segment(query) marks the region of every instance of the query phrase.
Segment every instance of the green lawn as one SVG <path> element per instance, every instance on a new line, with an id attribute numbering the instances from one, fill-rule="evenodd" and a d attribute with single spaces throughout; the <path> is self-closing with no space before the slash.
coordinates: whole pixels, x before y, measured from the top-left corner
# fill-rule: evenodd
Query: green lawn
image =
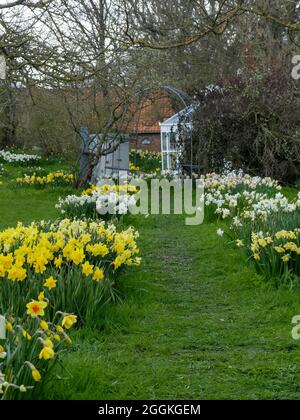
<path id="1" fill-rule="evenodd" d="M 275 289 L 264 285 L 241 253 L 227 245 L 226 240 L 216 237 L 216 225 L 185 226 L 183 216 L 151 216 L 146 219 L 138 215 L 130 220 L 140 232 L 139 243 L 143 259 L 142 266 L 130 270 L 122 276 L 123 303 L 111 307 L 106 311 L 105 328 L 100 331 L 81 330 L 76 334 L 73 350 L 64 356 L 63 362 L 68 371 L 59 372 L 62 379 L 48 384 L 46 395 L 49 399 L 252 399 L 298 399 L 300 395 L 300 343 L 291 338 L 291 318 L 300 312 L 300 290 Z M 3 184 L 0 188 L 1 228 L 13 225 L 19 220 L 28 222 L 34 219 L 44 219 L 57 217 L 54 205 L 60 192 L 52 190 L 12 189 L 11 185 Z"/>

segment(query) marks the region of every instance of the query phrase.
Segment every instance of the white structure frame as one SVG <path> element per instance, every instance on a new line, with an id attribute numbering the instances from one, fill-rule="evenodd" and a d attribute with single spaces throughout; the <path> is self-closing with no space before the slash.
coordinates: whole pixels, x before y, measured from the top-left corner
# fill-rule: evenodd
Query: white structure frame
<path id="1" fill-rule="evenodd" d="M 180 155 L 180 146 L 178 145 L 179 135 L 179 124 L 183 122 L 180 120 L 190 116 L 194 109 L 190 106 L 182 110 L 162 123 L 160 123 L 161 144 L 162 164 L 162 171 L 166 171 L 171 173 L 174 172 L 178 173 L 180 169 L 179 167 L 180 163 L 179 161 Z M 184 121 L 184 124 L 187 129 L 192 129 L 192 123 Z M 191 119 L 187 118 L 189 121 Z"/>

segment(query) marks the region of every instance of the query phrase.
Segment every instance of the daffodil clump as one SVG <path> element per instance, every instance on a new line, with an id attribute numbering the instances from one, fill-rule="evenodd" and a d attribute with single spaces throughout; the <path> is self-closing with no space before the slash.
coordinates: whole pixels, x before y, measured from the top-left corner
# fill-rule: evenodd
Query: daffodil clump
<path id="1" fill-rule="evenodd" d="M 60 198 L 56 206 L 65 217 L 80 218 L 95 218 L 100 217 L 103 219 L 109 219 L 113 217 L 117 217 L 128 213 L 129 206 L 136 203 L 135 194 L 139 191 L 136 186 L 125 183 L 123 184 L 119 184 L 92 185 L 81 193 L 81 195 L 69 195 L 63 198 Z"/>
<path id="2" fill-rule="evenodd" d="M 26 399 L 33 398 L 36 391 L 40 392 L 45 382 L 51 377 L 52 371 L 55 366 L 59 361 L 59 356 L 72 341 L 69 335 L 70 330 L 77 321 L 76 315 L 62 312 L 57 312 L 51 322 L 45 320 L 45 313 L 49 306 L 48 300 L 39 297 L 27 303 L 27 310 L 26 315 L 21 318 L 16 317 L 11 314 L 6 315 L 4 319 L 4 331 L 1 331 L 0 342 L 0 400 L 11 399 Z"/>
<path id="3" fill-rule="evenodd" d="M 130 195 L 134 194 L 138 192 L 138 188 L 136 186 L 126 183 L 124 184 L 112 184 L 96 185 L 92 185 L 81 193 L 82 196 L 89 195 L 93 195 L 94 192 L 98 192 L 100 194 L 107 194 L 111 193 L 122 194 L 126 194 Z"/>
<path id="4" fill-rule="evenodd" d="M 130 171 L 139 172 L 141 169 L 139 166 L 135 165 L 134 164 L 130 162 L 129 165 L 129 169 Z"/>
<path id="5" fill-rule="evenodd" d="M 224 174 L 217 174 L 213 173 L 202 176 L 205 188 L 205 203 L 207 216 L 211 219 L 231 219 L 235 217 L 255 218 L 263 215 L 267 217 L 267 210 L 271 210 L 271 207 L 279 206 L 282 208 L 288 206 L 286 202 L 282 203 L 283 196 L 279 192 L 281 188 L 277 181 L 270 178 L 252 177 L 240 171 L 235 171 Z M 264 213 L 260 211 L 259 204 L 265 202 Z M 272 205 L 268 204 L 272 201 Z"/>
<path id="6" fill-rule="evenodd" d="M 161 170 L 161 153 L 148 151 L 131 150 L 130 155 L 130 164 L 129 169 L 134 172 L 138 171 L 139 172 L 141 171 L 147 173 L 159 173 Z"/>
<path id="7" fill-rule="evenodd" d="M 279 244 L 277 236 L 282 232 L 292 232 L 295 236 L 300 224 L 300 191 L 294 199 L 289 199 L 280 192 L 281 188 L 276 180 L 269 178 L 252 177 L 248 175 L 244 175 L 242 171 L 230 172 L 224 175 L 209 174 L 204 177 L 205 191 L 206 218 L 218 218 L 222 223 L 222 227 L 216 231 L 219 236 L 226 234 L 237 247 L 244 249 L 249 257 L 253 260 L 258 271 L 269 278 L 295 277 L 299 275 L 299 257 L 296 237 L 294 245 Z M 292 246 L 289 253 L 285 246 Z"/>
<path id="8" fill-rule="evenodd" d="M 44 176 L 40 176 L 34 172 L 32 175 L 25 175 L 21 178 L 17 178 L 16 181 L 19 185 L 23 185 L 43 187 L 50 185 L 53 186 L 66 186 L 71 185 L 74 181 L 74 176 L 73 174 L 61 171 L 56 171 L 58 172 L 53 172 L 48 174 Z"/>
<path id="9" fill-rule="evenodd" d="M 272 235 L 266 235 L 261 232 L 259 233 L 252 233 L 250 246 L 251 256 L 259 272 L 261 272 L 268 277 L 273 278 L 282 277 L 280 278 L 300 277 L 300 228 L 297 228 L 291 231 L 285 230 L 281 230 Z"/>
<path id="10" fill-rule="evenodd" d="M 131 227 L 122 231 L 118 231 L 115 225 L 98 222 L 65 219 L 54 223 L 46 222 L 33 223 L 29 226 L 19 225 L 15 228 L 10 228 L 0 232 L 0 313 L 12 313 L 16 316 L 22 316 L 25 308 L 24 303 L 33 300 L 39 295 L 42 301 L 47 300 L 49 321 L 59 309 L 71 313 L 76 313 L 82 323 L 92 324 L 103 304 L 113 298 L 114 285 L 117 279 L 119 271 L 124 267 L 140 264 L 140 260 L 138 256 L 139 250 L 136 243 L 138 233 Z"/>
<path id="11" fill-rule="evenodd" d="M 33 155 L 21 153 L 16 153 L 6 150 L 0 150 L 0 162 L 4 161 L 2 162 L 13 164 L 22 165 L 31 163 L 32 164 L 37 162 L 41 160 L 41 157 L 37 155 Z"/>

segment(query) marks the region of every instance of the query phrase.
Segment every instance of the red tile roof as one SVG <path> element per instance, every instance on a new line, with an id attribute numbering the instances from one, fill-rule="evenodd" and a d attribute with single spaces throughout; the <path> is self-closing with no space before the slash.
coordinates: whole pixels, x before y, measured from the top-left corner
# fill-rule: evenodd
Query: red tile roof
<path id="1" fill-rule="evenodd" d="M 140 109 L 136 112 L 130 125 L 130 130 L 134 132 L 141 133 L 160 133 L 160 128 L 159 123 L 162 122 L 176 113 L 171 104 L 170 96 L 163 92 L 157 95 L 157 93 L 150 98 L 146 99 Z"/>

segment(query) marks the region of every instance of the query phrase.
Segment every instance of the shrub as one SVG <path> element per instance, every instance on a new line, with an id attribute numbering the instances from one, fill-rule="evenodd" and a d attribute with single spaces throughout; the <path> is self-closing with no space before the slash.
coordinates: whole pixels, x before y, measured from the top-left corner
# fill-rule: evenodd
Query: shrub
<path id="1" fill-rule="evenodd" d="M 248 173 L 263 176 L 268 176 L 287 183 L 293 183 L 300 175 L 300 130 L 299 97 L 296 83 L 290 75 L 290 71 L 285 62 L 277 61 L 260 68 L 256 67 L 246 66 L 235 76 L 230 79 L 220 79 L 219 84 L 223 88 L 217 87 L 198 91 L 194 94 L 201 105 L 194 111 L 193 122 L 193 145 L 194 163 L 199 164 L 204 173 L 212 171 L 219 171 L 223 168 L 224 159 L 232 162 L 234 168 L 241 168 Z"/>

